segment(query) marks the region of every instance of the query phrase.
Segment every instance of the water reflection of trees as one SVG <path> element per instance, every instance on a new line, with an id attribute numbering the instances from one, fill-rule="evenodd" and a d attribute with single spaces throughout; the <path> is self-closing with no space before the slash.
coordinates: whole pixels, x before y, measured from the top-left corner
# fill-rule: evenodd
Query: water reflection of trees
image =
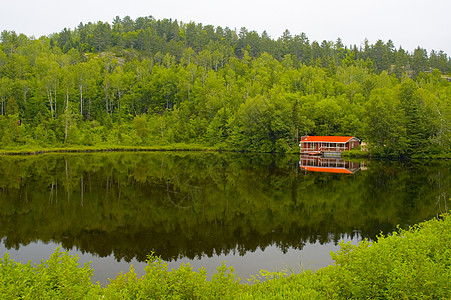
<path id="1" fill-rule="evenodd" d="M 143 154 L 112 153 L 76 155 L 46 155 L 35 157 L 0 157 L 0 234 L 7 248 L 18 247 L 36 240 L 58 242 L 68 249 L 73 247 L 102 256 L 113 254 L 118 258 L 144 260 L 152 250 L 167 260 L 183 257 L 209 256 L 237 251 L 241 254 L 275 244 L 284 250 L 290 247 L 301 248 L 308 242 L 336 242 L 344 235 L 353 236 L 357 234 L 371 239 L 381 232 L 389 232 L 398 224 L 411 224 L 430 218 L 444 207 L 437 202 L 440 197 L 449 199 L 450 185 L 450 164 L 446 162 L 427 165 L 371 162 L 368 170 L 352 175 L 309 173 L 299 172 L 296 157 L 277 158 L 270 156 L 207 153 L 149 153 Z"/>

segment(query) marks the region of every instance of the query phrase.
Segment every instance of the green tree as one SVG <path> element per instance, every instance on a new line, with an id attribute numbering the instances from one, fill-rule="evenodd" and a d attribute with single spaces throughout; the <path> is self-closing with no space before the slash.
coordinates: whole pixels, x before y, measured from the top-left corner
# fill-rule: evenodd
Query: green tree
<path id="1" fill-rule="evenodd" d="M 146 115 L 139 115 L 134 117 L 133 122 L 133 126 L 135 130 L 137 136 L 139 140 L 137 142 L 138 144 L 145 143 L 149 135 L 149 126 Z"/>
<path id="2" fill-rule="evenodd" d="M 401 104 L 392 90 L 385 88 L 373 90 L 368 101 L 364 105 L 364 124 L 365 136 L 369 143 L 376 151 L 395 156 L 405 154 L 408 148 L 408 141 L 407 132 L 405 126 L 405 114 Z"/>
<path id="3" fill-rule="evenodd" d="M 246 150 L 266 152 L 270 152 L 274 151 L 274 145 L 272 140 L 271 142 L 271 123 L 273 107 L 265 97 L 260 95 L 254 98 L 250 98 L 243 104 L 242 104 L 233 121 L 233 131 L 230 139 L 231 145 L 239 150 Z"/>
<path id="4" fill-rule="evenodd" d="M 420 99 L 416 96 L 417 86 L 413 80 L 407 79 L 401 84 L 398 96 L 405 115 L 405 124 L 407 140 L 407 155 L 411 155 L 417 152 L 423 151 L 426 145 L 427 138 L 425 125 L 421 113 L 422 105 Z"/>

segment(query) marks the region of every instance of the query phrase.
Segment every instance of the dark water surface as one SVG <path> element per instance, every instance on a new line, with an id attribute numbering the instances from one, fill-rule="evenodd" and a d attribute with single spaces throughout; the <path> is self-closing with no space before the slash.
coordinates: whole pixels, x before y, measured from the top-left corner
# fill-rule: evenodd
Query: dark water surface
<path id="1" fill-rule="evenodd" d="M 340 239 L 357 243 L 364 238 L 373 239 L 381 232 L 387 233 L 395 229 L 397 224 L 403 227 L 433 218 L 448 209 L 451 192 L 451 162 L 425 161 L 411 163 L 369 161 L 358 164 L 325 162 L 325 172 L 318 172 L 320 161 L 307 162 L 316 168 L 301 166 L 306 163 L 296 155 L 283 157 L 221 153 L 160 152 L 147 153 L 58 154 L 21 157 L 0 157 L 0 256 L 8 251 L 14 260 L 24 262 L 46 260 L 58 245 L 79 256 L 81 263 L 90 261 L 94 272 L 93 280 L 104 283 L 121 271 L 127 272 L 131 263 L 141 276 L 147 255 L 153 251 L 173 267 L 188 262 L 195 268 L 205 267 L 210 274 L 224 261 L 233 266 L 240 277 L 245 279 L 263 269 L 272 271 L 289 268 L 298 273 L 301 264 L 304 269 L 316 269 L 332 263 L 328 252 L 337 250 Z M 333 167 L 346 166 L 353 172 L 333 172 Z"/>

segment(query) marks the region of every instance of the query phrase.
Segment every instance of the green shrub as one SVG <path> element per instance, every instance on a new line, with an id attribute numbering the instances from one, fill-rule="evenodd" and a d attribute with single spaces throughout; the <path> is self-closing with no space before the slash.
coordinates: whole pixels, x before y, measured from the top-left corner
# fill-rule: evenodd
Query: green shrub
<path id="1" fill-rule="evenodd" d="M 341 244 L 341 250 L 336 254 L 332 253 L 332 257 L 335 261 L 335 265 L 321 270 L 317 275 L 326 277 L 326 284 L 322 287 L 329 295 L 333 294 L 340 298 L 362 299 L 367 298 L 392 298 L 399 299 L 424 298 L 443 299 L 451 297 L 451 219 L 447 217 L 441 221 L 435 219 L 413 227 L 409 230 L 399 230 L 388 237 L 380 236 L 374 244 L 364 240 L 357 246 L 353 246 L 349 243 Z"/>
<path id="2" fill-rule="evenodd" d="M 287 276 L 286 272 L 260 272 L 261 276 L 256 276 L 253 284 L 240 284 L 231 267 L 227 268 L 224 263 L 218 268 L 211 281 L 207 280 L 205 268 L 195 272 L 189 264 L 182 265 L 177 269 L 168 270 L 167 263 L 152 255 L 148 257 L 148 263 L 145 269 L 146 274 L 139 279 L 132 266 L 127 273 L 121 274 L 104 288 L 91 283 L 92 272 L 88 265 L 79 268 L 77 258 L 57 249 L 48 260 L 36 265 L 18 263 L 11 260 L 7 253 L 0 261 L 0 294 L 2 299 L 195 299 L 391 299 L 416 299 L 420 298 L 441 299 L 451 299 L 451 218 L 444 215 L 442 220 L 433 220 L 422 223 L 407 230 L 399 229 L 389 236 L 379 236 L 376 242 L 362 241 L 356 246 L 343 242 L 339 251 L 331 254 L 335 264 L 314 272 L 308 271 Z"/>
<path id="3" fill-rule="evenodd" d="M 35 265 L 18 263 L 10 260 L 7 253 L 0 261 L 0 294 L 3 299 L 80 299 L 94 296 L 100 292 L 100 288 L 91 283 L 92 271 L 87 264 L 80 268 L 78 265 L 78 258 L 70 255 L 66 252 L 61 252 L 58 247 L 55 252 L 50 256 L 49 260 Z"/>

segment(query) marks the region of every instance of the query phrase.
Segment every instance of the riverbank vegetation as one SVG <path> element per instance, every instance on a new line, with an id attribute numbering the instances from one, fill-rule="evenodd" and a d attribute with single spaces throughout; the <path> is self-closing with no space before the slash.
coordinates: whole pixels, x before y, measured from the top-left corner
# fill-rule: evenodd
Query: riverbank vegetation
<path id="1" fill-rule="evenodd" d="M 54 148 L 40 146 L 32 147 L 24 147 L 6 149 L 0 150 L 0 155 L 34 155 L 48 153 L 74 153 L 107 152 L 133 152 L 174 151 L 218 151 L 222 150 L 215 147 L 192 144 L 176 143 L 171 144 L 156 146 L 109 146 L 105 145 L 101 146 L 69 146 Z"/>
<path id="2" fill-rule="evenodd" d="M 360 47 L 343 45 L 342 41 L 310 41 L 305 34 L 293 35 L 287 30 L 277 39 L 243 28 L 238 31 L 225 28 L 166 19 L 117 17 L 112 24 L 102 22 L 83 24 L 74 29 L 65 29 L 58 33 L 36 38 L 5 31 L 0 35 L 0 149 L 18 149 L 88 147 L 107 149 L 127 146 L 159 147 L 182 143 L 231 150 L 265 152 L 297 152 L 301 135 L 351 135 L 367 141 L 372 154 L 382 156 L 441 156 L 449 154 L 451 145 L 451 62 L 446 53 L 418 48 L 411 52 L 395 47 L 392 41 L 369 44 L 367 40 Z"/>
<path id="3" fill-rule="evenodd" d="M 376 242 L 363 241 L 357 246 L 342 242 L 340 251 L 331 254 L 335 264 L 314 272 L 306 271 L 299 274 L 291 274 L 288 270 L 277 273 L 262 272 L 260 277 L 266 279 L 261 282 L 255 276 L 253 284 L 240 284 L 231 267 L 221 266 L 213 276 L 211 281 L 207 281 L 205 269 L 195 271 L 187 264 L 175 270 L 168 270 L 166 263 L 157 257 L 149 255 L 144 277 L 138 277 L 132 268 L 126 273 L 120 275 L 103 288 L 91 283 L 92 270 L 88 266 L 78 267 L 77 258 L 57 249 L 48 260 L 36 265 L 18 263 L 11 260 L 7 253 L 0 261 L 0 293 L 7 299 L 23 298 L 28 299 L 50 298 L 55 299 L 96 299 L 103 297 L 110 299 L 173 299 L 279 299 L 286 298 L 343 299 L 394 298 L 401 299 L 422 298 L 445 299 L 451 295 L 451 257 L 449 247 L 451 240 L 451 218 L 447 215 L 425 222 L 406 230 L 399 229 L 388 236 L 379 236 Z"/>

